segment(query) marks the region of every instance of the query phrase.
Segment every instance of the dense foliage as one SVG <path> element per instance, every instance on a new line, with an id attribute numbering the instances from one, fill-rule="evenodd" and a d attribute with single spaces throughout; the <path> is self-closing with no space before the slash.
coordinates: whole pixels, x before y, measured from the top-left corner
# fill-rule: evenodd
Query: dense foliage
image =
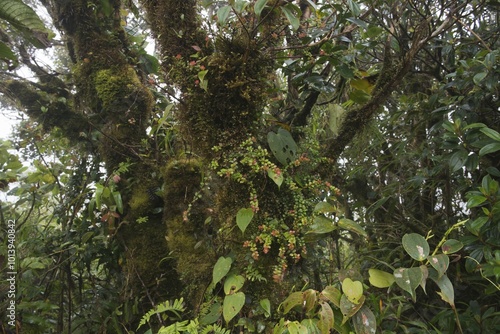
<path id="1" fill-rule="evenodd" d="M 500 333 L 500 88 L 498 1 L 234 0 L 230 1 L 116 0 L 2 0 L 0 4 L 0 101 L 3 109 L 22 118 L 9 141 L 0 140 L 0 189 L 5 195 L 1 204 L 2 331 L 32 333 Z M 15 304 L 15 322 L 8 311 Z M 14 271 L 15 285 L 8 283 Z"/>

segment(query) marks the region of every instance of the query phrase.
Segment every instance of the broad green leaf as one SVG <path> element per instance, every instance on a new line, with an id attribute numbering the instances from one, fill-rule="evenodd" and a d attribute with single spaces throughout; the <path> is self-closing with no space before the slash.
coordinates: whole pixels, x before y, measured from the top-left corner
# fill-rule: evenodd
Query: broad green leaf
<path id="1" fill-rule="evenodd" d="M 370 95 L 374 87 L 374 85 L 370 83 L 367 79 L 362 78 L 360 79 L 354 79 L 350 81 L 350 86 L 355 89 L 360 90 Z"/>
<path id="2" fill-rule="evenodd" d="M 480 85 L 478 84 L 486 77 L 488 73 L 486 72 L 480 72 L 473 76 L 473 81 L 476 85 Z"/>
<path id="3" fill-rule="evenodd" d="M 222 313 L 222 305 L 217 302 L 210 306 L 209 313 L 205 315 L 200 318 L 200 324 L 203 325 L 209 325 L 214 323 L 219 320 L 220 317 Z"/>
<path id="4" fill-rule="evenodd" d="M 289 3 L 284 6 L 281 7 L 281 9 L 287 19 L 290 23 L 294 31 L 298 30 L 298 29 L 300 25 L 300 20 L 301 12 L 299 8 L 293 4 Z"/>
<path id="5" fill-rule="evenodd" d="M 419 266 L 420 270 L 422 274 L 422 278 L 420 284 L 420 285 L 424 292 L 426 292 L 426 285 L 427 279 L 429 275 L 429 270 L 427 266 L 422 264 L 422 265 Z"/>
<path id="6" fill-rule="evenodd" d="M 254 13 L 257 15 L 255 16 L 260 16 L 261 13 L 264 8 L 268 2 L 270 0 L 257 0 L 257 1 L 254 6 Z"/>
<path id="7" fill-rule="evenodd" d="M 448 277 L 449 276 L 444 275 L 435 280 L 435 277 L 430 277 L 434 280 L 441 290 L 441 292 L 438 292 L 442 299 L 453 307 L 455 307 L 454 302 L 454 289 L 452 284 Z"/>
<path id="8" fill-rule="evenodd" d="M 280 128 L 277 133 L 269 132 L 267 136 L 268 143 L 273 154 L 279 162 L 283 165 L 287 165 L 296 159 L 297 149 L 297 145 L 291 135 L 286 129 Z"/>
<path id="9" fill-rule="evenodd" d="M 480 129 L 480 131 L 492 139 L 500 142 L 500 133 L 492 129 L 487 127 L 484 127 Z"/>
<path id="10" fill-rule="evenodd" d="M 223 316 L 225 321 L 228 322 L 232 320 L 241 310 L 245 302 L 245 294 L 242 292 L 236 292 L 238 293 L 227 295 L 225 296 L 223 304 Z"/>
<path id="11" fill-rule="evenodd" d="M 1 41 L 0 42 L 0 60 L 5 59 L 3 60 L 7 59 L 11 60 L 15 63 L 17 63 L 17 57 L 7 45 Z"/>
<path id="12" fill-rule="evenodd" d="M 341 229 L 348 230 L 348 231 L 356 233 L 362 236 L 367 237 L 367 233 L 366 232 L 360 225 L 353 221 L 349 219 L 345 218 L 341 218 L 337 223 L 338 227 Z"/>
<path id="13" fill-rule="evenodd" d="M 345 323 L 363 306 L 365 299 L 363 295 L 359 302 L 360 303 L 355 304 L 348 300 L 347 296 L 343 295 L 341 296 L 340 305 L 340 309 L 343 316 L 342 326 Z"/>
<path id="14" fill-rule="evenodd" d="M 259 303 L 262 308 L 263 309 L 265 313 L 264 315 L 267 317 L 271 316 L 271 305 L 269 299 L 265 298 L 267 299 L 261 299 Z"/>
<path id="15" fill-rule="evenodd" d="M 304 302 L 303 306 L 306 312 L 308 312 L 314 309 L 317 305 L 318 296 L 316 290 L 310 289 L 303 291 L 303 298 Z"/>
<path id="16" fill-rule="evenodd" d="M 230 257 L 225 257 L 221 256 L 216 263 L 213 270 L 213 284 L 217 284 L 224 276 L 226 276 L 230 269 L 233 261 Z"/>
<path id="17" fill-rule="evenodd" d="M 416 299 L 416 295 L 415 290 L 421 283 L 423 276 L 421 269 L 418 267 L 414 268 L 399 268 L 394 271 L 395 282 L 397 283 L 399 287 L 408 292 L 412 297 L 413 301 L 417 300 Z"/>
<path id="18" fill-rule="evenodd" d="M 111 197 L 111 189 L 109 187 L 105 187 L 103 188 L 102 197 L 104 199 L 110 199 Z"/>
<path id="19" fill-rule="evenodd" d="M 115 191 L 112 193 L 115 204 L 117 209 L 120 214 L 123 214 L 123 205 L 122 198 L 120 192 L 116 191 Z"/>
<path id="20" fill-rule="evenodd" d="M 354 17 L 358 17 L 360 13 L 360 8 L 358 4 L 354 1 L 352 0 L 348 0 L 348 4 L 349 8 L 352 13 Z"/>
<path id="21" fill-rule="evenodd" d="M 268 169 L 267 173 L 268 175 L 278 187 L 279 189 L 284 179 L 283 174 L 281 171 L 278 173 L 276 173 L 276 171 L 272 169 Z"/>
<path id="22" fill-rule="evenodd" d="M 249 208 L 243 208 L 238 211 L 238 212 L 236 216 L 236 221 L 237 225 L 243 233 L 244 233 L 246 229 L 251 221 L 254 215 L 253 209 Z"/>
<path id="23" fill-rule="evenodd" d="M 231 10 L 231 6 L 227 5 L 218 9 L 217 14 L 218 23 L 222 26 L 223 26 L 227 23 Z"/>
<path id="24" fill-rule="evenodd" d="M 245 280 L 244 276 L 233 274 L 226 277 L 226 278 L 224 282 L 224 291 L 226 295 L 237 292 L 238 291 L 243 287 Z"/>
<path id="25" fill-rule="evenodd" d="M 488 199 L 484 196 L 480 195 L 474 195 L 469 198 L 467 202 L 467 208 L 473 208 L 478 206 L 485 202 Z"/>
<path id="26" fill-rule="evenodd" d="M 20 32 L 24 37 L 24 39 L 36 47 L 44 49 L 50 46 L 49 34 L 52 34 L 45 26 L 43 22 L 32 8 L 24 3 L 20 0 L 2 0 L 0 3 L 0 19 L 6 20 L 9 24 Z"/>
<path id="27" fill-rule="evenodd" d="M 329 203 L 324 201 L 317 203 L 314 208 L 314 212 L 319 213 L 332 213 L 336 211 L 336 207 Z"/>
<path id="28" fill-rule="evenodd" d="M 102 196 L 104 188 L 104 186 L 100 184 L 96 184 L 95 194 L 94 195 L 96 207 L 97 211 L 101 209 L 102 201 Z"/>
<path id="29" fill-rule="evenodd" d="M 483 156 L 487 154 L 493 153 L 500 150 L 500 142 L 496 142 L 498 143 L 491 143 L 484 146 L 480 149 L 479 154 L 481 156 Z"/>
<path id="30" fill-rule="evenodd" d="M 336 229 L 337 229 L 337 227 L 333 222 L 332 220 L 322 216 L 316 216 L 318 217 L 314 217 L 314 221 L 312 225 L 310 226 L 310 230 L 305 234 L 322 234 L 329 233 Z"/>
<path id="31" fill-rule="evenodd" d="M 363 104 L 367 102 L 371 99 L 371 95 L 361 90 L 357 89 L 354 89 L 349 95 L 349 99 L 350 99 L 354 102 L 359 104 Z"/>
<path id="32" fill-rule="evenodd" d="M 377 327 L 376 318 L 372 311 L 365 304 L 353 317 L 353 323 L 356 333 L 357 334 L 375 334 Z"/>
<path id="33" fill-rule="evenodd" d="M 465 225 L 469 232 L 476 236 L 478 236 L 481 228 L 484 225 L 489 221 L 489 217 L 485 216 L 481 216 L 472 221 L 473 220 L 469 220 Z"/>
<path id="34" fill-rule="evenodd" d="M 448 268 L 449 264 L 449 258 L 447 255 L 443 254 L 439 254 L 432 256 L 432 255 L 427 258 L 432 267 L 438 272 L 438 277 L 439 277 L 443 276 Z"/>
<path id="35" fill-rule="evenodd" d="M 441 248 L 444 254 L 451 254 L 456 252 L 463 248 L 463 243 L 457 240 L 453 239 L 449 239 L 443 244 Z"/>
<path id="36" fill-rule="evenodd" d="M 349 278 L 345 278 L 342 283 L 342 290 L 344 294 L 345 294 L 349 301 L 355 304 L 358 304 L 360 300 L 363 295 L 363 286 L 361 282 L 359 281 L 353 281 Z"/>
<path id="37" fill-rule="evenodd" d="M 329 284 L 320 294 L 320 298 L 324 298 L 329 301 L 333 303 L 336 307 L 340 308 L 340 302 L 342 294 L 338 289 L 330 285 Z"/>
<path id="38" fill-rule="evenodd" d="M 90 239 L 94 234 L 94 232 L 90 231 L 91 232 L 87 232 L 82 236 L 81 241 L 83 244 L 88 242 Z"/>
<path id="39" fill-rule="evenodd" d="M 248 5 L 250 3 L 246 0 L 237 0 L 235 1 L 234 2 L 234 8 L 235 12 L 239 14 L 243 12 Z"/>
<path id="40" fill-rule="evenodd" d="M 389 287 L 394 283 L 395 279 L 393 275 L 393 274 L 388 273 L 377 269 L 369 269 L 369 280 L 370 284 L 376 287 L 381 288 L 385 288 Z"/>
<path id="41" fill-rule="evenodd" d="M 345 114 L 345 110 L 341 105 L 337 104 L 332 104 L 328 107 L 329 115 L 329 127 L 332 132 L 335 136 L 337 136 L 343 119 Z"/>
<path id="42" fill-rule="evenodd" d="M 283 308 L 283 313 L 286 314 L 292 309 L 295 307 L 303 304 L 303 293 L 301 292 L 292 292 L 285 300 L 282 304 Z"/>
<path id="43" fill-rule="evenodd" d="M 469 154 L 467 150 L 461 149 L 452 154 L 449 159 L 449 165 L 452 171 L 452 172 L 456 172 L 464 166 Z"/>
<path id="44" fill-rule="evenodd" d="M 429 254 L 430 249 L 428 244 L 425 238 L 421 235 L 414 233 L 409 234 L 405 234 L 402 239 L 402 243 L 405 250 L 412 258 L 418 261 L 424 261 Z"/>
<path id="45" fill-rule="evenodd" d="M 304 319 L 301 321 L 301 325 L 305 327 L 307 329 L 307 333 L 310 334 L 320 334 L 324 333 L 318 328 L 318 321 L 315 319 Z"/>
<path id="46" fill-rule="evenodd" d="M 200 81 L 203 81 L 205 77 L 208 72 L 208 70 L 203 70 L 199 72 L 198 73 L 198 77 Z"/>
<path id="47" fill-rule="evenodd" d="M 332 309 L 330 305 L 326 302 L 320 302 L 320 310 L 318 311 L 319 319 L 318 323 L 318 327 L 321 331 L 321 333 L 330 333 L 330 331 L 333 327 L 334 323 L 334 314 Z"/>
<path id="48" fill-rule="evenodd" d="M 291 322 L 287 324 L 288 332 L 290 334 L 309 334 L 307 328 L 296 321 L 292 322 Z"/>

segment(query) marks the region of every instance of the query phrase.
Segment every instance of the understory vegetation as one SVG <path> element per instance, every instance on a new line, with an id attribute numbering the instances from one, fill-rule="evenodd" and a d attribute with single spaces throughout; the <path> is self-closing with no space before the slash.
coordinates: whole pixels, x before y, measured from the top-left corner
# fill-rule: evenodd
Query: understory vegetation
<path id="1" fill-rule="evenodd" d="M 0 104 L 4 116 L 18 120 L 13 132 L 0 140 L 1 248 L 0 323 L 2 333 L 293 333 L 500 333 L 500 37 L 498 1 L 260 0 L 201 1 L 141 0 L 1 0 L 0 5 Z"/>

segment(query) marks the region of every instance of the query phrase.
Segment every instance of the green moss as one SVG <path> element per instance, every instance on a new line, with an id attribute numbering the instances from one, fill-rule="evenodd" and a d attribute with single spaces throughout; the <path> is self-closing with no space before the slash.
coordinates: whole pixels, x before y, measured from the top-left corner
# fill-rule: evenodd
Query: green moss
<path id="1" fill-rule="evenodd" d="M 137 92 L 137 87 L 142 86 L 134 70 L 128 66 L 118 68 L 114 68 L 98 70 L 96 73 L 94 81 L 97 96 L 100 100 L 103 108 L 106 111 L 113 112 L 113 109 L 117 104 L 127 102 L 123 100 L 131 99 L 131 94 Z"/>

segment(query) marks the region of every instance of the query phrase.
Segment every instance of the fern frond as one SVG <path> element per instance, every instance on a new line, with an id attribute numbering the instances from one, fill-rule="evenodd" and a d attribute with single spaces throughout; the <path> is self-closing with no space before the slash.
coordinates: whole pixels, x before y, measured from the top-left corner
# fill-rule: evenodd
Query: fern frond
<path id="1" fill-rule="evenodd" d="M 183 298 L 179 298 L 181 299 L 177 299 L 172 303 L 168 301 L 158 305 L 154 308 L 147 312 L 142 318 L 137 328 L 138 330 L 142 326 L 148 322 L 153 315 L 167 312 L 171 312 L 175 314 L 179 318 L 181 318 L 180 313 L 185 311 L 184 303 L 183 302 Z"/>

